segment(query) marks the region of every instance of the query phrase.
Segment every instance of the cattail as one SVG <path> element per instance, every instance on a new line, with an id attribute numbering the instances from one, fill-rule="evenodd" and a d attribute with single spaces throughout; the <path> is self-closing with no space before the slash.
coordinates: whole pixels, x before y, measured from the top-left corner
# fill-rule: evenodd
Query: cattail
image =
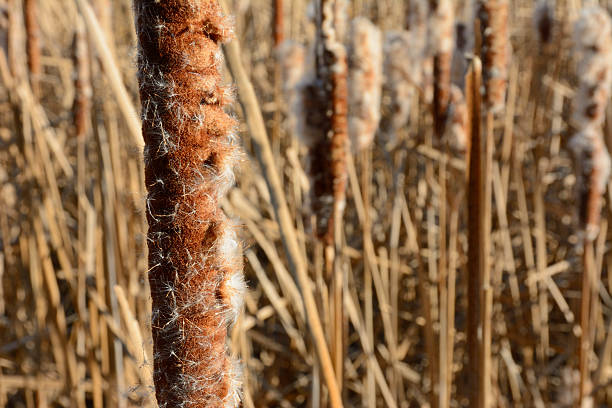
<path id="1" fill-rule="evenodd" d="M 605 111 L 610 94 L 610 87 L 612 83 L 612 71 L 610 65 L 612 57 L 612 26 L 608 13 L 601 8 L 597 7 L 583 10 L 580 18 L 576 23 L 574 31 L 574 51 L 577 64 L 577 76 L 580 81 L 574 100 L 573 113 L 573 125 L 580 130 L 588 125 L 599 126 L 603 124 Z"/>
<path id="2" fill-rule="evenodd" d="M 612 22 L 607 12 L 600 7 L 584 9 L 575 25 L 574 34 L 574 48 L 579 84 L 574 100 L 572 120 L 578 131 L 572 138 L 570 145 L 575 154 L 577 167 L 577 185 L 579 196 L 579 219 L 588 239 L 593 239 L 597 235 L 600 215 L 601 199 L 606 187 L 610 170 L 610 159 L 606 149 L 601 128 L 605 117 L 605 112 L 612 84 Z"/>
<path id="3" fill-rule="evenodd" d="M 591 386 L 588 363 L 592 348 L 590 336 L 591 318 L 591 307 L 596 295 L 594 287 L 595 268 L 593 242 L 598 234 L 601 214 L 602 198 L 609 180 L 611 163 L 610 158 L 604 142 L 602 128 L 606 108 L 610 93 L 612 82 L 612 22 L 608 13 L 599 6 L 583 10 L 574 28 L 574 51 L 577 64 L 578 88 L 574 100 L 572 119 L 577 132 L 570 141 L 570 147 L 574 152 L 576 167 L 576 185 L 580 226 L 584 236 L 583 266 L 580 309 L 580 324 L 581 332 L 578 353 L 580 379 L 579 388 L 579 405 L 586 406 Z"/>
<path id="4" fill-rule="evenodd" d="M 350 38 L 349 61 L 349 133 L 351 137 L 352 144 L 357 151 L 364 149 L 372 143 L 380 120 L 380 110 L 382 86 L 382 35 L 379 29 L 366 18 L 357 18 L 352 22 Z"/>
<path id="5" fill-rule="evenodd" d="M 478 7 L 478 16 L 480 20 L 482 40 L 482 48 L 481 52 L 483 67 L 483 77 L 485 88 L 485 101 L 489 112 L 497 112 L 504 108 L 507 85 L 508 69 L 511 50 L 509 41 L 508 26 L 508 19 L 509 9 L 508 0 L 480 0 Z"/>
<path id="6" fill-rule="evenodd" d="M 463 93 L 459 87 L 455 85 L 451 85 L 450 102 L 449 106 L 448 125 L 447 131 L 449 144 L 452 149 L 460 153 L 464 153 L 467 147 L 468 125 L 468 114 L 466 102 Z"/>
<path id="7" fill-rule="evenodd" d="M 450 101 L 451 73 L 451 67 L 453 46 L 454 26 L 454 4 L 449 0 L 430 0 L 430 6 L 432 15 L 431 22 L 431 36 L 432 46 L 434 50 L 433 65 L 433 108 L 436 133 L 441 137 L 443 133 L 447 115 L 448 106 Z"/>
<path id="8" fill-rule="evenodd" d="M 241 250 L 234 223 L 226 217 L 220 207 L 220 201 L 234 181 L 233 167 L 240 155 L 235 129 L 237 123 L 223 110 L 232 100 L 232 88 L 223 86 L 220 70 L 223 59 L 220 44 L 232 36 L 232 28 L 216 0 L 135 0 L 136 25 L 139 44 L 138 64 L 144 140 L 145 180 L 148 191 L 147 204 L 149 263 L 149 280 L 153 306 L 152 327 L 154 354 L 154 380 L 159 407 L 234 407 L 239 405 L 239 370 L 226 351 L 227 326 L 234 322 L 241 308 L 244 287 Z"/>
<path id="9" fill-rule="evenodd" d="M 533 22 L 540 43 L 545 44 L 550 42 L 552 38 L 552 33 L 554 21 L 554 10 L 551 6 L 548 0 L 539 0 L 534 9 Z"/>
<path id="10" fill-rule="evenodd" d="M 25 24 L 27 39 L 27 50 L 28 66 L 30 74 L 30 81 L 34 94 L 36 95 L 40 93 L 39 82 L 42 71 L 40 57 L 40 31 L 38 21 L 38 0 L 25 0 L 24 9 Z"/>
<path id="11" fill-rule="evenodd" d="M 462 22 L 455 23 L 455 47 L 453 52 L 453 56 L 451 68 L 451 82 L 460 88 L 463 89 L 465 81 L 465 77 L 469 64 L 465 54 L 471 54 L 473 49 L 473 33 L 467 25 Z"/>
<path id="12" fill-rule="evenodd" d="M 320 0 L 318 42 L 316 60 L 316 73 L 320 86 L 308 86 L 305 91 L 314 93 L 311 103 L 317 103 L 321 115 L 317 118 L 323 122 L 319 128 L 319 136 L 310 150 L 311 172 L 313 177 L 312 204 L 317 217 L 317 233 L 327 245 L 332 245 L 334 238 L 334 217 L 341 217 L 345 204 L 345 193 L 347 176 L 346 169 L 346 157 L 348 145 L 347 100 L 348 95 L 347 84 L 347 64 L 346 51 L 342 41 L 345 24 L 345 0 Z M 310 113 L 314 110 L 306 108 Z"/>
<path id="13" fill-rule="evenodd" d="M 423 73 L 420 62 L 424 60 L 417 49 L 411 47 L 411 41 L 414 36 L 409 31 L 386 33 L 384 45 L 384 89 L 389 98 L 389 104 L 381 126 L 388 141 L 392 143 L 397 139 L 397 132 L 408 123 L 411 107 L 411 102 L 418 87 L 422 83 Z"/>
<path id="14" fill-rule="evenodd" d="M 281 67 L 283 97 L 288 107 L 287 114 L 288 126 L 296 137 L 301 140 L 304 144 L 310 145 L 304 141 L 305 132 L 304 127 L 308 125 L 305 120 L 303 92 L 302 87 L 306 79 L 306 71 L 305 67 L 306 61 L 306 50 L 304 46 L 296 42 L 286 40 L 277 48 L 278 57 Z"/>
<path id="15" fill-rule="evenodd" d="M 92 89 L 89 68 L 89 56 L 84 22 L 80 18 L 77 22 L 74 39 L 74 58 L 76 70 L 75 87 L 75 97 L 73 111 L 77 138 L 82 138 L 86 136 L 91 106 Z"/>

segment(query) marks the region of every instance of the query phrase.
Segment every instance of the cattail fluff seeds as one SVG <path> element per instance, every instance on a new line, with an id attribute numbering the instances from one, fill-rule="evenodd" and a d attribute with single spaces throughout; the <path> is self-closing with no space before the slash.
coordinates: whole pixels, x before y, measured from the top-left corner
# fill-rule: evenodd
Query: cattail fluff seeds
<path id="1" fill-rule="evenodd" d="M 508 23 L 509 7 L 508 0 L 480 0 L 478 6 L 478 16 L 480 20 L 482 39 L 482 49 L 483 73 L 485 89 L 485 98 L 487 106 L 490 112 L 497 112 L 504 108 L 507 85 L 508 71 L 508 65 L 510 60 L 511 48 L 509 40 L 509 27 Z"/>
<path id="2" fill-rule="evenodd" d="M 406 125 L 409 119 L 412 101 L 418 85 L 422 83 L 423 73 L 421 68 L 422 56 L 416 49 L 411 47 L 412 33 L 407 31 L 390 32 L 385 35 L 384 48 L 384 88 L 389 97 L 389 105 L 382 123 L 382 128 L 388 141 L 394 145 L 397 138 L 397 132 Z"/>
<path id="3" fill-rule="evenodd" d="M 222 59 L 220 44 L 232 35 L 231 25 L 216 0 L 134 0 L 136 25 L 139 42 L 139 78 L 145 148 L 145 180 L 148 190 L 147 205 L 149 260 L 149 278 L 152 300 L 152 331 L 154 346 L 154 380 L 159 407 L 236 407 L 239 403 L 239 378 L 235 364 L 227 354 L 227 327 L 235 321 L 241 308 L 244 289 L 241 248 L 233 224 L 220 209 L 220 201 L 234 182 L 233 167 L 240 156 L 235 134 L 236 122 L 223 110 L 233 99 L 233 91 L 223 85 L 220 70 Z"/>
<path id="4" fill-rule="evenodd" d="M 610 158 L 604 142 L 602 128 L 605 110 L 609 99 L 612 82 L 612 22 L 608 13 L 599 6 L 583 10 L 574 28 L 574 49 L 579 86 L 574 99 L 573 114 L 573 121 L 577 131 L 570 141 L 570 147 L 575 155 L 577 171 L 577 188 L 579 204 L 579 219 L 587 240 L 593 240 L 598 232 L 602 198 L 610 176 Z"/>
<path id="5" fill-rule="evenodd" d="M 349 62 L 349 132 L 352 144 L 356 152 L 364 149 L 372 144 L 380 119 L 380 110 L 382 87 L 382 35 L 379 29 L 366 18 L 358 18 L 352 21 L 350 37 Z"/>

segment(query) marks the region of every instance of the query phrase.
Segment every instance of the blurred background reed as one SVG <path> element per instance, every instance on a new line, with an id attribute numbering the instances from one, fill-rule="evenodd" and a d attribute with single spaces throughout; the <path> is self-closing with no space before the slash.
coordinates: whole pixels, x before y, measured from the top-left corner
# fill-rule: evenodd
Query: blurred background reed
<path id="1" fill-rule="evenodd" d="M 231 332 L 231 350 L 243 360 L 244 407 L 328 407 L 327 383 L 318 358 L 295 265 L 288 261 L 286 240 L 295 240 L 298 257 L 305 265 L 343 400 L 346 407 L 577 406 L 582 376 L 588 381 L 586 397 L 595 406 L 612 406 L 612 256 L 609 250 L 610 191 L 606 189 L 599 231 L 589 251 L 583 251 L 583 233 L 578 214 L 575 167 L 568 141 L 577 129 L 571 118 L 578 81 L 572 39 L 573 26 L 582 8 L 597 3 L 609 11 L 609 2 L 510 0 L 508 35 L 512 52 L 507 64 L 507 93 L 504 107 L 482 123 L 491 156 L 483 178 L 491 190 L 480 217 L 489 217 L 491 232 L 482 236 L 485 260 L 490 260 L 490 279 L 481 288 L 491 300 L 486 313 L 474 317 L 490 334 L 490 350 L 477 350 L 485 361 L 484 372 L 469 365 L 469 226 L 468 202 L 472 203 L 466 179 L 466 153 L 470 151 L 465 103 L 474 107 L 474 65 L 471 54 L 482 38 L 473 35 L 475 1 L 450 2 L 455 16 L 450 100 L 445 133 L 436 126 L 440 91 L 434 73 L 435 25 L 442 21 L 427 10 L 439 2 L 412 0 L 352 0 L 347 7 L 348 18 L 365 17 L 382 31 L 383 74 L 380 125 L 363 151 L 347 154 L 346 206 L 333 246 L 332 267 L 326 245 L 314 232 L 311 170 L 318 162 L 308 158 L 307 126 L 314 127 L 303 85 L 311 72 L 316 31 L 316 7 L 308 1 L 228 0 L 235 22 L 236 42 L 241 44 L 241 60 L 255 92 L 271 147 L 273 161 L 257 152 L 260 144 L 244 119 L 249 106 L 240 86 L 234 114 L 240 119 L 240 134 L 246 155 L 223 208 L 243 223 L 241 238 L 245 243 L 245 274 L 249 285 L 244 313 Z M 0 401 L 0 407 L 50 407 L 156 406 L 151 382 L 150 298 L 147 280 L 145 200 L 140 122 L 137 111 L 136 41 L 130 0 L 0 0 Z M 588 312 L 589 346 L 582 375 L 577 351 L 584 326 L 580 312 L 585 252 L 592 253 L 592 297 Z M 289 212 L 294 237 L 277 221 L 277 194 L 281 194 Z M 604 142 L 612 147 L 612 107 L 604 108 Z M 476 405 L 470 404 L 471 390 L 486 396 Z M 271 194 L 270 172 L 276 172 L 280 182 Z M 347 28 L 348 53 L 354 32 Z"/>

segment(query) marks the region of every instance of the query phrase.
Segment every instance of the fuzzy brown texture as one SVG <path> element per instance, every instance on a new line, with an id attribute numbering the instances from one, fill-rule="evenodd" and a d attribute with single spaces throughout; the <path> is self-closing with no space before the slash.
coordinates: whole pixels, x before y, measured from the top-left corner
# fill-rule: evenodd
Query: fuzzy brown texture
<path id="1" fill-rule="evenodd" d="M 85 137 L 88 129 L 88 124 L 91 106 L 92 88 L 89 67 L 89 56 L 85 28 L 83 22 L 79 21 L 75 30 L 74 45 L 74 58 L 76 70 L 75 87 L 75 97 L 73 110 L 74 112 L 75 133 L 78 138 Z"/>
<path id="2" fill-rule="evenodd" d="M 432 32 L 431 38 L 434 49 L 433 66 L 433 106 L 434 122 L 436 133 L 440 138 L 443 135 L 447 117 L 451 94 L 451 66 L 453 54 L 454 18 L 454 4 L 449 0 L 430 0 L 430 8 L 432 15 L 432 22 L 431 26 Z"/>
<path id="3" fill-rule="evenodd" d="M 38 0 L 25 0 L 23 7 L 24 7 L 24 15 L 27 40 L 27 48 L 28 66 L 31 77 L 30 81 L 35 94 L 39 94 L 39 81 L 42 71 L 40 57 L 41 53 L 40 46 L 40 30 L 38 22 Z"/>
<path id="4" fill-rule="evenodd" d="M 243 284 L 241 274 L 242 258 L 234 227 L 220 208 L 220 200 L 233 183 L 233 166 L 239 154 L 235 133 L 236 122 L 223 109 L 231 101 L 232 91 L 223 85 L 220 71 L 222 60 L 220 44 L 232 35 L 232 28 L 216 0 L 135 0 L 136 25 L 139 43 L 139 77 L 145 147 L 145 180 L 148 191 L 147 205 L 149 260 L 149 280 L 152 298 L 152 331 L 154 346 L 154 380 L 159 407 L 236 407 L 239 403 L 237 371 L 226 350 L 227 327 L 234 321 L 241 306 Z"/>
<path id="5" fill-rule="evenodd" d="M 478 15 L 480 22 L 482 41 L 481 57 L 483 66 L 483 78 L 485 89 L 485 103 L 489 112 L 498 112 L 504 108 L 507 87 L 508 71 L 508 65 L 510 60 L 511 48 L 509 40 L 508 23 L 509 7 L 508 0 L 480 0 L 478 4 Z"/>
<path id="6" fill-rule="evenodd" d="M 345 204 L 345 193 L 347 181 L 346 155 L 348 149 L 347 62 L 346 51 L 342 41 L 342 34 L 346 18 L 344 0 L 320 0 L 320 19 L 317 49 L 316 74 L 323 93 L 318 92 L 316 85 L 309 89 L 315 94 L 312 101 L 317 104 L 316 108 L 325 115 L 320 116 L 323 122 L 319 128 L 321 136 L 314 143 L 310 151 L 310 167 L 313 183 L 312 194 L 312 205 L 317 218 L 317 234 L 328 246 L 334 242 L 334 217 L 341 217 Z"/>

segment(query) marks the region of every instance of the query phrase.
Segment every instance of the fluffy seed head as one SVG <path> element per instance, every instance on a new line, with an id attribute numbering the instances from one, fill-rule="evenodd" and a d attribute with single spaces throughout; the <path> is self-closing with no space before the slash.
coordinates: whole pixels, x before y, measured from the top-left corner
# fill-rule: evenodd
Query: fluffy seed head
<path id="1" fill-rule="evenodd" d="M 508 70 L 508 66 L 511 54 L 511 48 L 509 40 L 508 21 L 509 7 L 508 0 L 480 0 L 478 6 L 478 15 L 481 24 L 483 73 L 485 89 L 485 98 L 489 111 L 494 112 L 500 111 L 504 106 L 507 86 Z"/>
<path id="2" fill-rule="evenodd" d="M 358 151 L 371 145 L 380 121 L 380 110 L 382 86 L 382 35 L 379 29 L 366 18 L 357 18 L 352 22 L 350 38 L 349 59 L 349 131 L 353 148 Z"/>

